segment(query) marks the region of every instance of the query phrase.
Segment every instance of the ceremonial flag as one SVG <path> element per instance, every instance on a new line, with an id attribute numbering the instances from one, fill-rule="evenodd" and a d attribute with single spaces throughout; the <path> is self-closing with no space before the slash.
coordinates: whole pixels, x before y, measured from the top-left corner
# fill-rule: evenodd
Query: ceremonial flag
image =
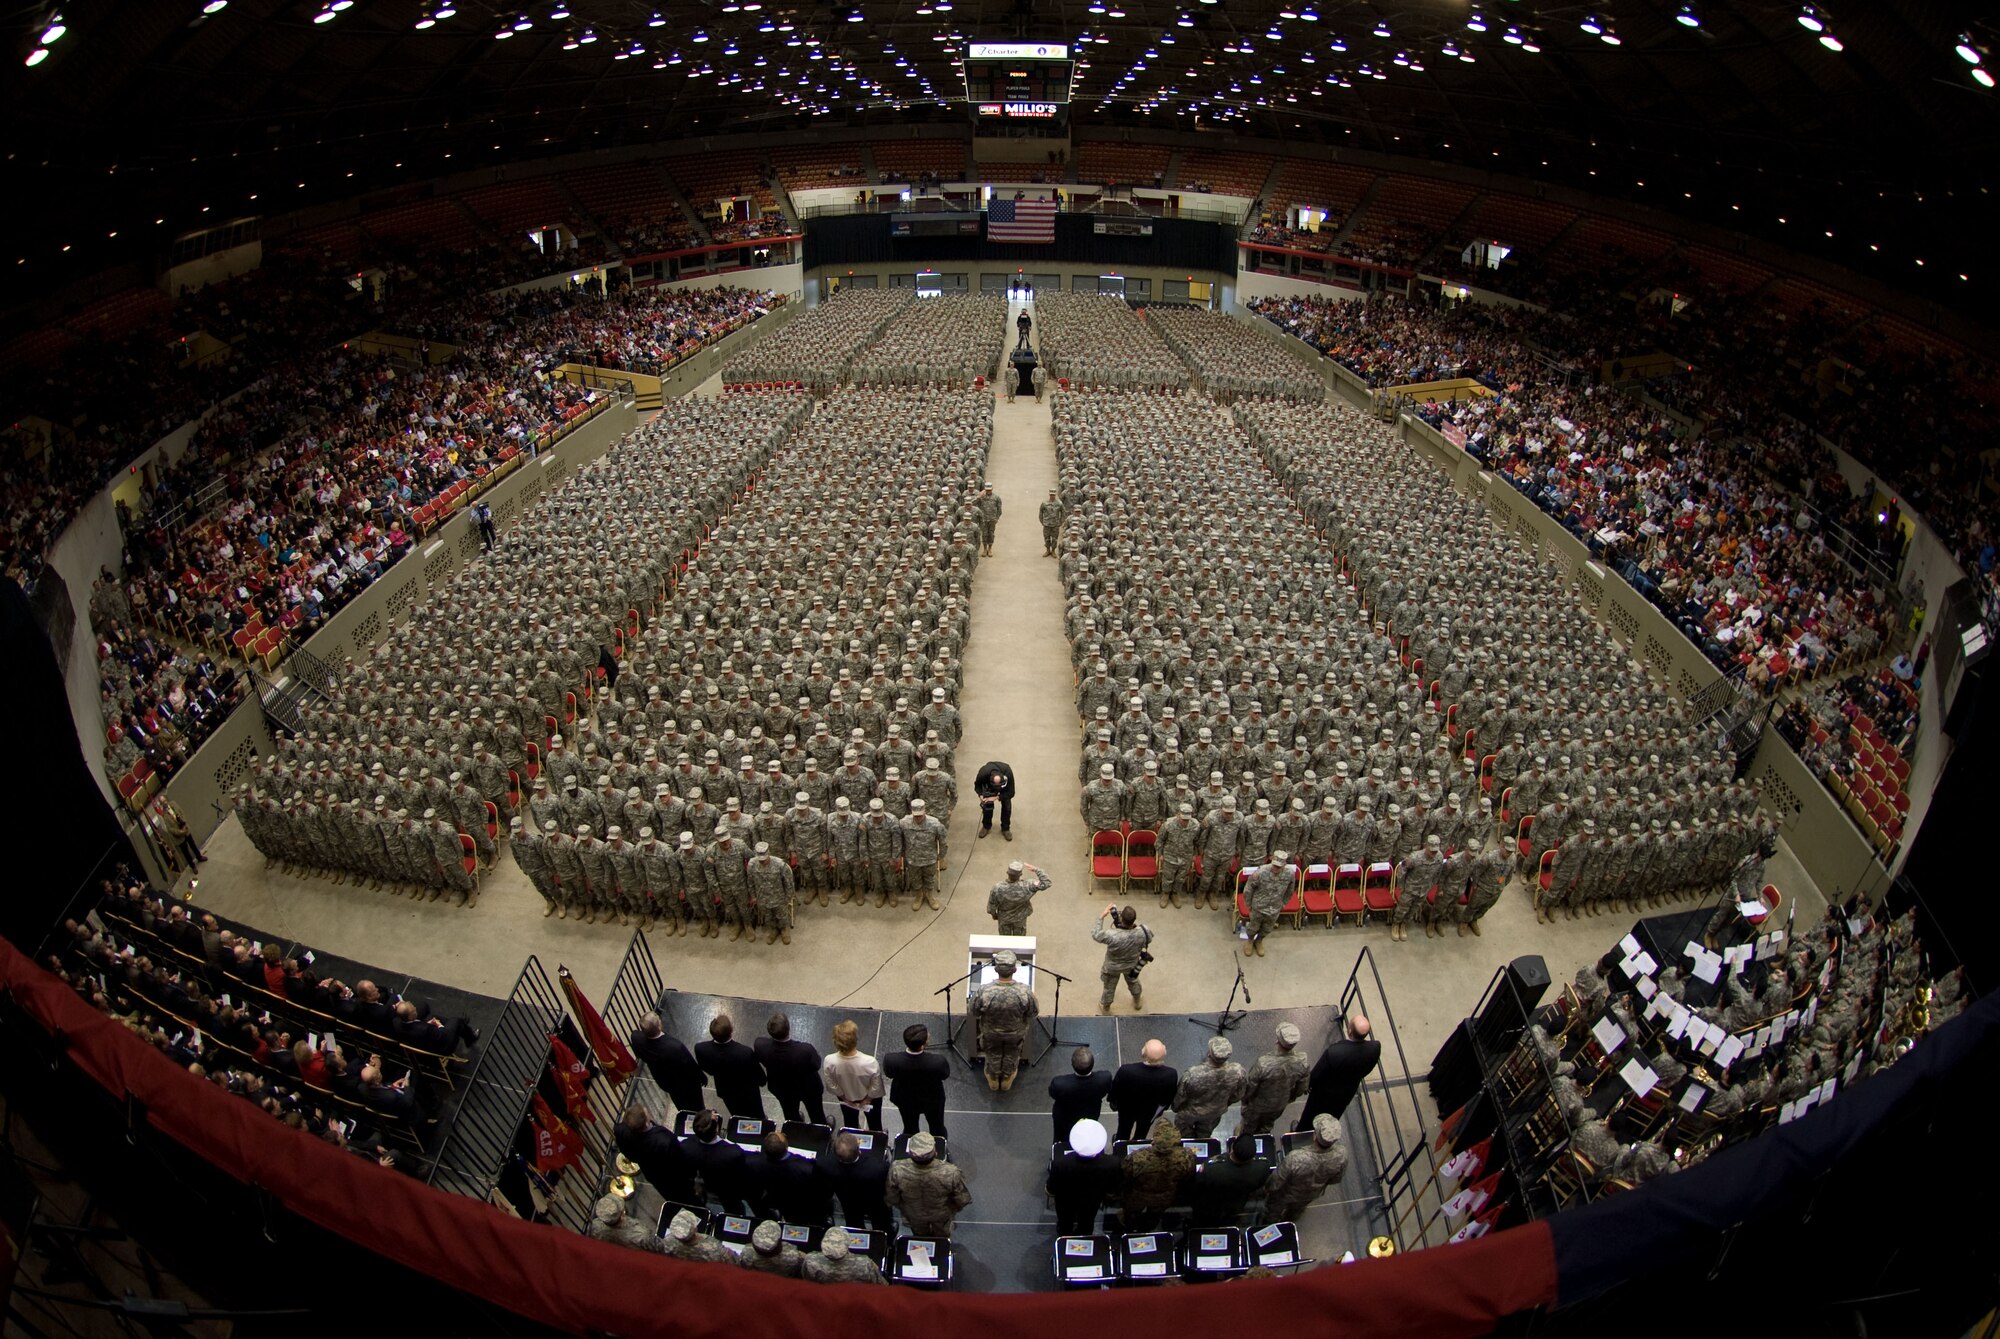
<path id="1" fill-rule="evenodd" d="M 1505 1207 L 1506 1202 L 1502 1201 L 1469 1220 L 1449 1238 L 1449 1244 L 1460 1244 L 1474 1240 L 1487 1234 L 1492 1228 Z"/>
<path id="2" fill-rule="evenodd" d="M 623 1083 L 637 1068 L 637 1062 L 627 1047 L 607 1026 L 599 1013 L 584 995 L 567 968 L 559 966 L 559 981 L 572 1011 L 581 1024 L 587 1042 L 605 1076 L 615 1085 Z"/>
<path id="3" fill-rule="evenodd" d="M 1467 1108 L 1462 1106 L 1443 1119 L 1434 1143 L 1434 1149 L 1441 1150 L 1454 1138 L 1466 1118 Z"/>
<path id="4" fill-rule="evenodd" d="M 1448 1218 L 1468 1214 L 1478 1215 L 1497 1189 L 1501 1174 L 1497 1171 L 1485 1179 L 1460 1190 L 1443 1205 L 1443 1213 Z"/>
<path id="5" fill-rule="evenodd" d="M 1491 1150 L 1492 1140 L 1490 1136 L 1455 1154 L 1441 1167 L 1441 1174 L 1444 1178 L 1461 1183 L 1477 1180 L 1482 1174 Z"/>
<path id="6" fill-rule="evenodd" d="M 989 240 L 998 242 L 1053 243 L 1058 202 L 1051 198 L 1008 200 L 993 198 L 987 204 L 987 233 Z"/>
<path id="7" fill-rule="evenodd" d="M 532 1097 L 532 1118 L 535 1128 L 534 1146 L 535 1150 L 534 1162 L 537 1172 L 545 1176 L 578 1162 L 578 1152 L 574 1133 L 566 1123 L 554 1113 L 540 1095 Z"/>
<path id="8" fill-rule="evenodd" d="M 596 1123 L 596 1118 L 589 1104 L 587 1091 L 590 1075 L 586 1066 L 560 1037 L 552 1033 L 549 1038 L 553 1054 L 552 1069 L 563 1090 L 570 1117 Z"/>

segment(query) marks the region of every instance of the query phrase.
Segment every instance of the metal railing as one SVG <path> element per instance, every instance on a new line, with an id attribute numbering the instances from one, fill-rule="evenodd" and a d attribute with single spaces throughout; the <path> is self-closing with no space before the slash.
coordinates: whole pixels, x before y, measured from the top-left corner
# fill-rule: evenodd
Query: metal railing
<path id="1" fill-rule="evenodd" d="M 644 931 L 635 931 L 614 977 L 603 1008 L 603 1016 L 614 1032 L 628 1036 L 639 1028 L 640 1020 L 657 1009 L 664 992 L 662 977 Z"/>
<path id="2" fill-rule="evenodd" d="M 1383 1044 L 1379 1077 L 1364 1083 L 1358 1094 L 1361 1119 L 1375 1157 L 1382 1208 L 1399 1251 L 1425 1246 L 1424 1224 L 1417 1212 L 1423 1189 L 1438 1180 L 1431 1134 L 1417 1086 L 1426 1077 L 1413 1073 L 1370 947 L 1363 946 L 1339 994 L 1337 1020 L 1359 1013 L 1370 1019 L 1372 1034 Z"/>
<path id="3" fill-rule="evenodd" d="M 498 1185 L 530 1117 L 532 1100 L 554 1054 L 548 1038 L 562 1028 L 568 1015 L 563 997 L 535 955 L 526 961 L 496 1023 L 482 1040 L 449 1130 L 437 1153 L 429 1184 L 436 1188 L 487 1201 Z M 580 1232 L 587 1226 L 591 1207 L 587 1193 L 563 1193 L 572 1182 L 594 1189 L 606 1153 L 608 1120 L 572 1123 L 572 1130 L 584 1143 L 584 1164 L 565 1177 L 548 1201 L 550 1216 Z"/>

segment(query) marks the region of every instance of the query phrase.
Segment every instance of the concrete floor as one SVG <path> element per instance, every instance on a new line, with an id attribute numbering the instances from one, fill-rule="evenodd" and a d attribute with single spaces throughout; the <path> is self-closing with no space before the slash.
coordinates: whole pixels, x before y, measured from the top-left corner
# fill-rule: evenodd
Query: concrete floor
<path id="1" fill-rule="evenodd" d="M 667 986 L 681 990 L 900 1011 L 933 1011 L 935 990 L 967 971 L 966 936 L 995 929 L 984 913 L 987 890 L 1013 858 L 1043 866 L 1053 880 L 1031 922 L 1041 964 L 1076 979 L 1061 999 L 1065 1012 L 1095 1012 L 1101 951 L 1088 936 L 1109 895 L 1089 892 L 1086 835 L 1077 808 L 1078 735 L 1056 560 L 1043 556 L 1035 510 L 1056 482 L 1050 406 L 1024 395 L 1011 405 L 999 396 L 987 478 L 1005 504 L 993 555 L 978 566 L 961 709 L 966 732 L 957 753 L 961 801 L 951 825 L 950 865 L 941 880 L 941 912 L 851 906 L 801 909 L 791 946 L 733 945 L 725 939 L 651 938 Z M 504 855 L 470 911 L 269 871 L 232 818 L 212 837 L 195 902 L 245 922 L 382 967 L 493 995 L 508 993 L 527 954 L 567 967 L 600 1003 L 631 937 L 626 927 L 544 918 L 541 898 Z M 1473 1008 L 1497 969 L 1518 955 L 1541 954 L 1558 982 L 1603 954 L 1630 928 L 1632 918 L 1612 914 L 1539 926 L 1518 881 L 1486 917 L 1482 935 L 1391 943 L 1386 925 L 1278 932 L 1244 968 L 1257 1009 L 1325 1006 L 1337 997 L 1364 945 L 1372 949 L 1413 1076 L 1420 1075 L 1457 1022 Z M 1227 913 L 1158 908 L 1150 896 L 1133 899 L 1158 937 L 1145 981 L 1148 1011 L 1178 1015 L 1220 1011 L 1240 960 Z M 1021 791 L 1014 807 L 1015 842 L 978 838 L 972 769 L 994 757 L 1013 765 Z M 1783 844 L 1766 873 L 1806 919 L 1817 917 L 1824 903 Z M 1254 1056 L 1270 1039 L 1238 1034 L 1238 1044 Z"/>

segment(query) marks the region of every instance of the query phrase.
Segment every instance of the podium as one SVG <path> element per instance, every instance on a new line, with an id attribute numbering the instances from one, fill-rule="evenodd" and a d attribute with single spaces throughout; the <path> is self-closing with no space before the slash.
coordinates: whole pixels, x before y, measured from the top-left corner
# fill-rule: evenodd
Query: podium
<path id="1" fill-rule="evenodd" d="M 1031 935 L 1019 936 L 975 933 L 968 935 L 967 997 L 999 978 L 992 966 L 992 959 L 1000 950 L 1012 950 L 1016 955 L 1018 966 L 1014 979 L 1032 991 L 1035 987 L 1035 962 L 1037 938 Z"/>

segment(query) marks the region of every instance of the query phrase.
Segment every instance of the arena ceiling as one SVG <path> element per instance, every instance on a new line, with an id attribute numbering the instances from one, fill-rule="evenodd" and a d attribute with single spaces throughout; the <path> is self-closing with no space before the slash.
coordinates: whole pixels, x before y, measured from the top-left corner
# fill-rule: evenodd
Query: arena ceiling
<path id="1" fill-rule="evenodd" d="M 1309 141 L 1436 159 L 1561 182 L 1743 228 L 1952 298 L 1956 273 L 1980 271 L 2000 142 L 1987 70 L 2000 71 L 2000 27 L 1968 0 L 1848 0 L 1833 7 L 1747 0 L 1592 0 L 1564 6 L 1501 0 L 1216 0 L 847 0 L 837 3 L 464 0 L 74 0 L 16 10 L 7 79 L 6 177 L 14 199 L 45 203 L 18 258 L 101 252 L 109 235 L 155 238 L 240 215 L 272 212 L 538 155 L 751 130 L 968 118 L 958 62 L 966 39 L 1030 38 L 1073 43 L 1080 57 L 1071 110 L 1076 125 L 1141 125 Z"/>

